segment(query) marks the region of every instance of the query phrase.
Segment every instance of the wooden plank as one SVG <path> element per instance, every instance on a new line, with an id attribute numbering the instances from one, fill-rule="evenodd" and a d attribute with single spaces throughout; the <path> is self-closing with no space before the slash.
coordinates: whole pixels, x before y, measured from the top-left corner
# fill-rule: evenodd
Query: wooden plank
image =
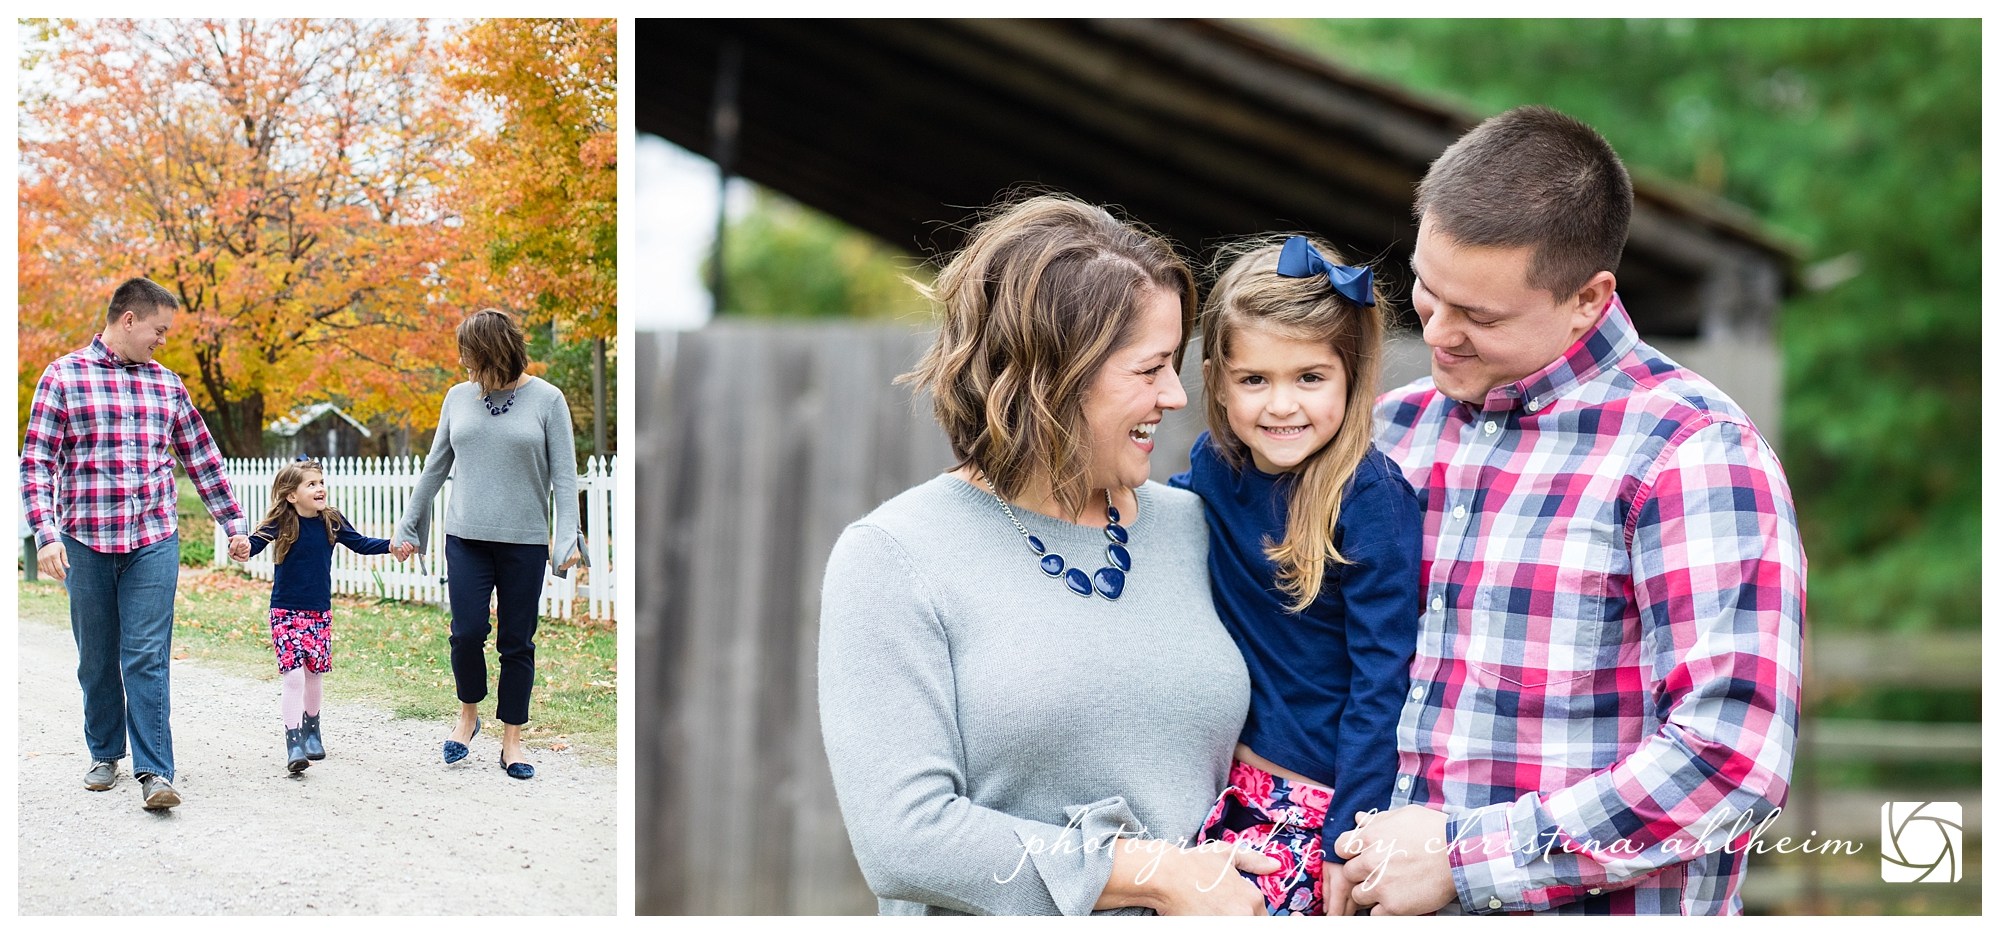
<path id="1" fill-rule="evenodd" d="M 1975 630 L 1916 634 L 1883 634 L 1869 633 L 1809 634 L 1806 644 L 1811 657 L 1805 686 L 1813 696 L 1885 685 L 1951 689 L 1975 689 L 1981 685 L 1981 634 Z"/>
<path id="2" fill-rule="evenodd" d="M 1978 723 L 1891 722 L 1885 721 L 1816 718 L 1808 721 L 1803 738 L 1809 743 L 1812 756 L 1821 761 L 1976 762 L 1981 760 L 1982 726 Z"/>

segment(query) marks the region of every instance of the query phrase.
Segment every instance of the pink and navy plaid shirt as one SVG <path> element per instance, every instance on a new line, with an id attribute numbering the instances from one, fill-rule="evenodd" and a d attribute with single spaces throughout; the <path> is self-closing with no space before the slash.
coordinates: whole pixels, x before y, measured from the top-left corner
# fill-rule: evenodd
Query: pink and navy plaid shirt
<path id="1" fill-rule="evenodd" d="M 1641 341 L 1616 297 L 1596 328 L 1556 362 L 1518 382 L 1492 390 L 1481 407 L 1450 400 L 1425 379 L 1381 396 L 1375 412 L 1379 446 L 1402 468 L 1424 507 L 1424 615 L 1398 734 L 1399 769 L 1393 805 L 1422 804 L 1447 811 L 1458 901 L 1444 911 L 1639 914 L 1740 914 L 1745 830 L 1783 804 L 1793 765 L 1799 713 L 1805 562 L 1788 485 L 1775 455 L 1740 409 L 1715 387 Z"/>
<path id="2" fill-rule="evenodd" d="M 33 397 L 26 431 L 21 470 L 25 514 L 40 547 L 57 540 L 59 530 L 99 553 L 127 553 L 169 538 L 177 529 L 174 462 L 177 455 L 213 517 L 232 536 L 245 533 L 245 519 L 225 480 L 223 459 L 179 376 L 157 362 L 127 365 L 95 337 L 88 347 L 65 355 L 46 368 Z"/>

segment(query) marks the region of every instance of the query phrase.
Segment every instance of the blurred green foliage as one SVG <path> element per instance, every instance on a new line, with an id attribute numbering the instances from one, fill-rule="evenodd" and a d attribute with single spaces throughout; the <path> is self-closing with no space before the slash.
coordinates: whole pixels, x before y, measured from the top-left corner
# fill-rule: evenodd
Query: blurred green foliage
<path id="1" fill-rule="evenodd" d="M 1980 517 L 1981 46 L 1978 20 L 1540 20 L 1273 21 L 1262 24 L 1346 67 L 1489 114 L 1530 102 L 1550 105 L 1595 125 L 1633 168 L 1695 185 L 1745 206 L 1809 247 L 1809 262 L 1848 257 L 1821 269 L 1859 263 L 1859 275 L 1786 301 L 1780 323 L 1785 371 L 1783 455 L 1803 527 L 1810 564 L 1809 615 L 1815 628 L 1910 631 L 1980 626 Z"/>
<path id="2" fill-rule="evenodd" d="M 616 453 L 617 421 L 617 364 L 616 341 L 607 341 L 604 391 L 606 395 L 606 451 L 594 451 L 593 369 L 595 354 L 595 342 L 587 338 L 573 338 L 558 333 L 553 323 L 529 326 L 529 360 L 548 363 L 548 368 L 540 376 L 563 391 L 571 415 L 574 445 L 579 468 L 589 456 Z"/>
<path id="3" fill-rule="evenodd" d="M 850 317 L 897 318 L 928 315 L 930 306 L 903 277 L 929 284 L 934 273 L 919 260 L 897 254 L 878 239 L 767 188 L 754 185 L 751 209 L 728 222 L 724 239 L 728 277 L 724 292 L 723 314 L 770 318 Z"/>

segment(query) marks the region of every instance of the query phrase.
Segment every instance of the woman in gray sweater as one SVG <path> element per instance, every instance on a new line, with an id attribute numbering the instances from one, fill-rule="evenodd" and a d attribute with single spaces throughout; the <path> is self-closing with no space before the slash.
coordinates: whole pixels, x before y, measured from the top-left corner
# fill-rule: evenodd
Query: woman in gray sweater
<path id="1" fill-rule="evenodd" d="M 527 374 L 526 335 L 507 312 L 487 308 L 465 319 L 456 329 L 461 363 L 471 378 L 447 391 L 429 457 L 393 539 L 397 559 L 429 548 L 432 502 L 449 474 L 455 481 L 443 523 L 451 614 L 450 657 L 461 709 L 459 721 L 443 746 L 447 764 L 467 757 L 467 744 L 482 726 L 477 707 L 488 694 L 484 646 L 491 631 L 489 605 L 497 604 L 499 673 L 497 716 L 504 725 L 499 764 L 512 778 L 529 779 L 535 770 L 525 759 L 519 732 L 526 723 L 534 671 L 534 644 L 545 565 L 563 575 L 582 558 L 577 516 L 576 469 L 571 419 L 564 393 L 547 382 Z M 550 532 L 550 502 L 555 505 L 553 538 Z"/>
<path id="2" fill-rule="evenodd" d="M 1168 245 L 1092 206 L 1046 195 L 1015 204 L 979 226 L 965 249 L 942 271 L 931 294 L 944 311 L 937 343 L 908 379 L 929 392 L 960 466 L 896 497 L 844 530 L 828 562 L 822 601 L 819 679 L 821 725 L 842 814 L 861 869 L 885 913 L 1080 914 L 1098 911 L 1262 914 L 1264 899 L 1235 869 L 1267 873 L 1278 865 L 1269 857 L 1190 843 L 1223 787 L 1250 697 L 1247 670 L 1212 606 L 1206 568 L 1208 534 L 1198 498 L 1148 481 L 1152 433 L 1164 412 L 1187 404 L 1176 373 L 1195 306 L 1193 277 Z"/>

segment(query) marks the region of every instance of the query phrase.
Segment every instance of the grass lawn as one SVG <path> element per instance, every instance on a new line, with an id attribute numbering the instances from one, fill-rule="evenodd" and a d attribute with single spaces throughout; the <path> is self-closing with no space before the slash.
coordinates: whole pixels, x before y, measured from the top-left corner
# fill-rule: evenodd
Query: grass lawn
<path id="1" fill-rule="evenodd" d="M 437 606 L 335 595 L 332 633 L 333 669 L 326 677 L 326 694 L 330 699 L 367 701 L 394 711 L 397 715 L 446 723 L 458 707 L 449 665 L 449 615 Z M 587 621 L 542 619 L 537 636 L 536 679 L 525 739 L 532 745 L 558 749 L 572 747 L 592 760 L 615 761 L 617 676 L 615 628 Z M 250 579 L 239 571 L 184 569 L 176 598 L 174 657 L 205 659 L 235 673 L 268 681 L 278 678 L 267 623 L 271 584 Z M 20 581 L 19 611 L 22 617 L 67 625 L 68 598 L 60 583 Z M 491 636 L 487 646 L 489 678 L 497 680 L 498 663 Z M 482 714 L 497 727 L 493 711 L 497 698 L 490 690 Z"/>

